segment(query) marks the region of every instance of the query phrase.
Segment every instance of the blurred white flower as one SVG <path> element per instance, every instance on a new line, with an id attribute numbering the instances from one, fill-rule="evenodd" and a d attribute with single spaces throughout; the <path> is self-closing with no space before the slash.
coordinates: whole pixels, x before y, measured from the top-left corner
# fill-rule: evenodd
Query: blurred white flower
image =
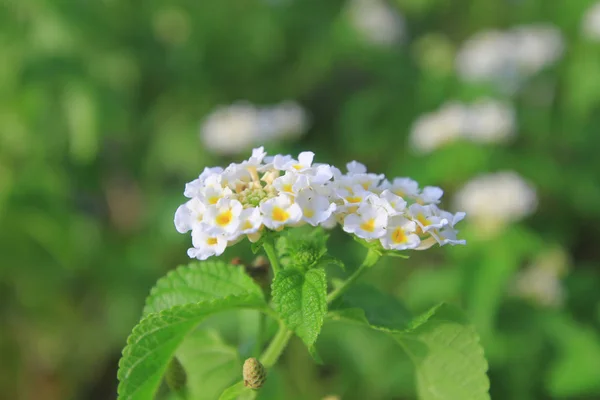
<path id="1" fill-rule="evenodd" d="M 565 292 L 561 282 L 561 277 L 566 273 L 568 266 L 568 258 L 565 252 L 559 248 L 547 250 L 538 255 L 534 261 L 528 266 L 517 274 L 509 291 L 514 296 L 524 298 L 544 307 L 557 307 L 563 304 L 565 297 Z"/>
<path id="2" fill-rule="evenodd" d="M 481 143 L 495 143 L 502 142 L 514 135 L 516 122 L 514 110 L 509 104 L 491 99 L 482 99 L 470 105 L 466 105 L 455 102 L 446 103 L 437 111 L 425 114 L 418 118 L 414 124 L 411 132 L 410 141 L 413 148 L 422 153 L 428 153 L 448 143 L 462 138 L 471 141 Z"/>
<path id="3" fill-rule="evenodd" d="M 600 2 L 597 2 L 588 9 L 583 17 L 582 26 L 582 32 L 584 36 L 592 40 L 600 40 Z"/>
<path id="4" fill-rule="evenodd" d="M 525 78 L 538 72 L 559 59 L 563 53 L 564 45 L 562 34 L 555 27 L 545 24 L 535 24 L 531 25 L 519 26 L 507 31 L 500 31 L 494 30 L 479 32 L 465 42 L 457 54 L 455 61 L 457 72 L 462 79 L 471 82 L 490 82 L 501 85 L 503 89 L 514 91 Z"/>
<path id="5" fill-rule="evenodd" d="M 404 18 L 386 3 L 381 0 L 352 0 L 349 5 L 349 15 L 351 23 L 358 33 L 363 36 L 365 40 L 374 45 L 386 46 L 391 45 L 401 40 L 404 32 Z"/>
<path id="6" fill-rule="evenodd" d="M 469 215 L 469 219 L 478 225 L 478 231 L 483 233 L 494 234 L 507 224 L 518 221 L 533 213 L 537 206 L 537 196 L 535 190 L 515 172 L 508 171 L 489 174 L 480 176 L 470 181 L 455 195 L 454 200 L 455 207 L 464 211 Z"/>
<path id="7" fill-rule="evenodd" d="M 289 101 L 269 107 L 259 107 L 247 102 L 242 102 L 218 108 L 205 118 L 201 126 L 201 137 L 204 144 L 209 150 L 219 154 L 237 154 L 259 143 L 295 137 L 301 135 L 306 131 L 308 123 L 306 112 L 297 104 Z"/>

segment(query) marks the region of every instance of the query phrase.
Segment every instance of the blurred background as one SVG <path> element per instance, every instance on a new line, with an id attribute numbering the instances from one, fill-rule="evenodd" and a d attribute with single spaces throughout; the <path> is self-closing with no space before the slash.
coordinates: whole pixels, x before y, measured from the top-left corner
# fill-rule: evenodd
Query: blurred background
<path id="1" fill-rule="evenodd" d="M 600 399 L 600 28 L 600 4 L 590 0 L 222 0 L 218 1 L 50 0 L 4 0 L 0 6 L 0 388 L 1 399 L 115 399 L 117 362 L 128 334 L 140 316 L 144 299 L 155 280 L 187 259 L 190 237 L 175 232 L 172 215 L 184 200 L 182 188 L 206 166 L 221 165 L 247 157 L 252 146 L 264 144 L 270 153 L 316 152 L 316 161 L 341 165 L 355 159 L 390 177 L 405 176 L 445 188 L 444 207 L 468 212 L 460 229 L 469 246 L 412 253 L 410 260 L 386 259 L 364 277 L 419 312 L 444 299 L 462 305 L 478 329 L 490 364 L 493 399 Z M 410 361 L 383 335 L 347 325 L 327 324 L 317 344 L 326 365 L 316 367 L 298 340 L 293 342 L 270 380 L 263 398 L 415 399 Z M 240 347 L 249 315 L 233 312 L 207 324 L 212 339 L 228 350 Z M 330 250 L 351 266 L 358 264 L 363 250 L 340 232 L 333 233 Z M 229 249 L 224 257 L 253 260 L 247 242 Z"/>

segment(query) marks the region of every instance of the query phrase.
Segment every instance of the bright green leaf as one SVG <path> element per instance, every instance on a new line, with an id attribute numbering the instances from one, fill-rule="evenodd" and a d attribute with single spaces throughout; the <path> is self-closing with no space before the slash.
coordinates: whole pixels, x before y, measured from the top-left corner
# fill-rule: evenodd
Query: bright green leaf
<path id="1" fill-rule="evenodd" d="M 337 308 L 329 312 L 328 317 L 333 320 L 338 320 L 365 325 L 378 330 L 390 332 L 400 332 L 409 328 L 412 318 L 410 313 L 398 299 L 391 295 L 384 293 L 371 286 L 362 284 L 350 288 L 342 297 L 342 300 Z"/>
<path id="2" fill-rule="evenodd" d="M 228 386 L 240 378 L 242 373 L 242 362 L 236 348 L 229 345 L 223 341 L 216 331 L 199 330 L 198 329 L 188 335 L 177 351 L 177 355 L 187 373 L 187 391 L 190 399 L 199 400 L 214 400 Z"/>
<path id="3" fill-rule="evenodd" d="M 148 315 L 133 329 L 120 361 L 118 374 L 119 382 L 118 392 L 120 400 L 142 400 L 151 399 L 158 387 L 170 361 L 181 343 L 189 332 L 193 330 L 202 320 L 216 313 L 237 308 L 251 308 L 260 309 L 266 307 L 264 299 L 256 294 L 250 294 L 243 296 L 233 296 L 221 299 L 177 306 L 160 312 Z"/>
<path id="4" fill-rule="evenodd" d="M 291 268 L 282 271 L 277 274 L 272 285 L 273 302 L 276 310 L 284 321 L 287 327 L 294 332 L 310 347 L 314 344 L 321 329 L 327 309 L 326 295 L 327 291 L 326 275 L 324 269 L 311 269 L 305 273 L 297 269 Z"/>
<path id="5" fill-rule="evenodd" d="M 231 265 L 220 261 L 206 261 L 202 262 L 195 262 L 185 266 L 181 266 L 170 272 L 164 277 L 159 280 L 146 300 L 144 315 L 161 311 L 179 305 L 222 298 L 233 295 L 253 294 L 262 297 L 262 291 L 245 272 L 243 267 Z"/>
<path id="6" fill-rule="evenodd" d="M 443 304 L 434 308 L 422 316 L 417 318 L 409 331 L 405 333 L 392 335 L 401 345 L 415 364 L 418 394 L 421 400 L 489 400 L 489 382 L 486 372 L 488 367 L 478 336 L 473 327 L 459 310 L 449 305 Z"/>
<path id="7" fill-rule="evenodd" d="M 219 400 L 252 400 L 256 398 L 258 391 L 250 389 L 245 386 L 243 381 L 240 381 L 226 389 L 223 392 L 219 398 Z"/>

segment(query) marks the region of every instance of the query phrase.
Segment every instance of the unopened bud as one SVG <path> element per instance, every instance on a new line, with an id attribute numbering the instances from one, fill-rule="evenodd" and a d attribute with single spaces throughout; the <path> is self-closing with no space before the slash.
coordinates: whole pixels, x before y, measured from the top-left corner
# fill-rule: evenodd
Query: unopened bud
<path id="1" fill-rule="evenodd" d="M 187 375 L 185 371 L 183 366 L 177 357 L 173 357 L 170 363 L 166 372 L 165 379 L 168 386 L 173 392 L 179 392 L 184 391 L 187 380 Z"/>
<path id="2" fill-rule="evenodd" d="M 263 365 L 255 358 L 249 358 L 244 362 L 243 369 L 243 377 L 244 385 L 252 389 L 258 389 L 262 387 L 266 380 L 266 371 Z"/>

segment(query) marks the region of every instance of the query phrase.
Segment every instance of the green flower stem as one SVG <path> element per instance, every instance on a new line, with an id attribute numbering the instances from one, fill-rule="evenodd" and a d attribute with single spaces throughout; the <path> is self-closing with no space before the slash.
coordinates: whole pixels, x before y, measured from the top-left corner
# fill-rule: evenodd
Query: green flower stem
<path id="1" fill-rule="evenodd" d="M 338 298 L 348 290 L 351 286 L 367 269 L 371 267 L 380 259 L 381 255 L 379 252 L 369 249 L 362 264 L 360 265 L 352 275 L 337 288 L 330 293 L 327 297 L 328 305 Z"/>
<path id="2" fill-rule="evenodd" d="M 278 331 L 266 350 L 263 353 L 260 358 L 261 363 L 267 368 L 272 367 L 277 361 L 279 357 L 285 348 L 292 334 L 292 331 L 288 330 L 282 322 L 280 325 Z"/>
<path id="3" fill-rule="evenodd" d="M 279 261 L 277 257 L 274 245 L 274 241 L 270 238 L 266 238 L 263 243 L 263 247 L 273 270 L 273 274 L 276 275 L 281 269 Z"/>
<path id="4" fill-rule="evenodd" d="M 258 316 L 258 328 L 257 335 L 253 351 L 253 356 L 257 357 L 260 353 L 263 346 L 264 326 L 265 328 L 266 322 L 266 315 L 259 311 Z"/>

